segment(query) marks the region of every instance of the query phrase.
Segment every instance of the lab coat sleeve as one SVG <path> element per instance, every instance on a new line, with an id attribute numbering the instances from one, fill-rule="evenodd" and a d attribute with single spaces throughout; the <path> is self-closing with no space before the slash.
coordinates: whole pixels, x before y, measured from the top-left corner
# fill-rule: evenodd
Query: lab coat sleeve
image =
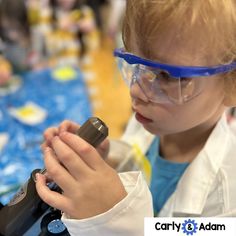
<path id="1" fill-rule="evenodd" d="M 90 218 L 79 220 L 74 219 L 70 219 L 63 213 L 62 219 L 68 230 L 71 236 L 102 236 L 106 235 L 119 236 L 128 236 L 132 235 L 139 236 L 144 236 L 144 217 L 152 217 L 153 215 L 152 197 L 148 187 L 141 173 L 142 172 L 128 172 L 124 173 L 120 173 L 119 175 L 122 182 L 128 194 L 124 199 L 107 212 L 101 214 Z"/>

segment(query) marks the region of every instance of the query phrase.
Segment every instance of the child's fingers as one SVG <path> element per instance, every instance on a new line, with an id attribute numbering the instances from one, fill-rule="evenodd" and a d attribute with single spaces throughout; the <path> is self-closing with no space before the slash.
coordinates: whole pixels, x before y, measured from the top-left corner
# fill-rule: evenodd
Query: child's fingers
<path id="1" fill-rule="evenodd" d="M 84 140 L 78 136 L 75 135 L 67 132 L 64 132 L 60 134 L 60 139 L 72 149 L 89 167 L 95 170 L 103 166 L 105 162 L 103 160 L 99 155 L 95 148 L 93 147 Z"/>
<path id="2" fill-rule="evenodd" d="M 44 152 L 44 160 L 46 169 L 48 174 L 53 180 L 63 191 L 68 192 L 73 192 L 75 188 L 76 185 L 75 180 L 65 168 L 60 164 L 51 148 L 46 148 Z"/>
<path id="3" fill-rule="evenodd" d="M 67 131 L 72 133 L 76 133 L 80 126 L 74 122 L 67 120 L 66 120 L 62 122 L 59 127 L 59 133 L 61 133 L 65 131 Z"/>
<path id="4" fill-rule="evenodd" d="M 106 159 L 108 155 L 110 147 L 110 143 L 108 139 L 107 138 L 96 148 L 99 153 L 103 159 Z"/>
<path id="5" fill-rule="evenodd" d="M 43 142 L 40 146 L 42 152 L 43 151 L 47 148 L 45 147 L 48 147 L 47 142 Z"/>
<path id="6" fill-rule="evenodd" d="M 47 187 L 46 181 L 46 177 L 44 175 L 37 173 L 36 176 L 36 189 L 40 197 L 44 202 L 53 207 L 59 209 L 63 211 L 66 211 L 68 203 L 66 197 L 61 194 L 51 190 Z"/>
<path id="7" fill-rule="evenodd" d="M 46 182 L 49 183 L 53 182 L 53 179 L 52 178 L 47 171 L 43 174 L 46 178 Z"/>
<path id="8" fill-rule="evenodd" d="M 47 129 L 44 133 L 44 139 L 48 142 L 50 142 L 53 137 L 57 135 L 58 135 L 58 128 L 56 127 L 51 127 Z"/>
<path id="9" fill-rule="evenodd" d="M 91 168 L 83 162 L 79 156 L 65 143 L 57 136 L 52 140 L 52 143 L 53 149 L 58 159 L 67 169 L 74 178 L 78 180 L 81 175 L 87 175 L 91 172 Z"/>

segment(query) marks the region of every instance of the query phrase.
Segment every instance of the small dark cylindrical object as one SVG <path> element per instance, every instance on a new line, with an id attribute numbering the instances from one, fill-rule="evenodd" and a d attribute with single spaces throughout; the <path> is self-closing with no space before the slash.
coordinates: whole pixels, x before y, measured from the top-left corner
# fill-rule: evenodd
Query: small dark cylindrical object
<path id="1" fill-rule="evenodd" d="M 93 146 L 96 147 L 108 136 L 108 128 L 104 122 L 98 118 L 96 117 L 92 117 L 89 119 L 78 129 L 77 134 L 78 135 Z"/>

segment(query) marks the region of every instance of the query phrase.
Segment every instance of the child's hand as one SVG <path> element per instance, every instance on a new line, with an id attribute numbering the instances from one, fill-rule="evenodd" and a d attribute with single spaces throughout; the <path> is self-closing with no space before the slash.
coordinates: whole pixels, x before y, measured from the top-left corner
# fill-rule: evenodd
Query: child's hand
<path id="1" fill-rule="evenodd" d="M 76 135 L 68 132 L 62 132 L 58 136 L 54 136 L 51 140 L 51 148 L 47 146 L 44 150 L 45 166 L 49 175 L 63 191 L 63 195 L 49 189 L 46 184 L 46 177 L 42 175 L 37 175 L 37 179 L 36 186 L 39 196 L 48 204 L 63 211 L 72 218 L 79 219 L 83 219 L 97 215 L 107 211 L 124 198 L 127 194 L 115 170 L 110 167 L 101 157 L 95 148 Z M 54 130 L 56 134 L 59 130 Z"/>
<path id="2" fill-rule="evenodd" d="M 61 132 L 62 133 L 66 131 L 75 134 L 80 127 L 79 125 L 71 121 L 67 120 L 65 120 L 58 126 L 60 127 L 52 127 L 47 129 L 44 133 L 44 142 L 41 146 L 42 150 L 45 150 L 46 147 L 51 147 L 51 140 L 52 140 L 54 136 L 58 136 Z M 106 139 L 96 148 L 99 153 L 102 157 L 104 159 L 106 159 L 109 151 L 109 148 L 110 144 L 108 139 Z"/>

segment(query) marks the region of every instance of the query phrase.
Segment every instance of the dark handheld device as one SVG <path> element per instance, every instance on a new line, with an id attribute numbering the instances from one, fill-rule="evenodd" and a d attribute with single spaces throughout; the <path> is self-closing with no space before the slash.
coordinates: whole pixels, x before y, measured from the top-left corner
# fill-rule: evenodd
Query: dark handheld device
<path id="1" fill-rule="evenodd" d="M 61 232 L 58 233 L 52 229 L 50 232 L 50 227 L 53 227 L 53 221 L 56 226 L 57 230 L 60 228 L 60 224 L 56 220 L 60 218 L 59 211 L 50 211 L 50 206 L 43 202 L 38 195 L 36 190 L 35 183 L 35 173 L 39 172 L 44 173 L 44 170 L 37 169 L 32 171 L 31 175 L 29 179 L 21 188 L 15 195 L 9 203 L 0 210 L 0 236 L 23 236 L 30 228 L 37 221 L 42 217 L 41 226 L 42 231 L 39 236 L 48 235 L 70 235 L 63 230 L 64 234 Z M 89 119 L 78 129 L 77 134 L 86 141 L 95 147 L 101 143 L 108 135 L 108 129 L 104 122 L 98 118 L 94 117 Z M 50 183 L 48 186 L 50 189 L 55 191 L 60 192 L 60 188 L 54 183 Z M 42 218 L 43 214 L 49 210 L 49 213 Z M 45 230 L 45 225 L 48 225 L 49 229 Z"/>

